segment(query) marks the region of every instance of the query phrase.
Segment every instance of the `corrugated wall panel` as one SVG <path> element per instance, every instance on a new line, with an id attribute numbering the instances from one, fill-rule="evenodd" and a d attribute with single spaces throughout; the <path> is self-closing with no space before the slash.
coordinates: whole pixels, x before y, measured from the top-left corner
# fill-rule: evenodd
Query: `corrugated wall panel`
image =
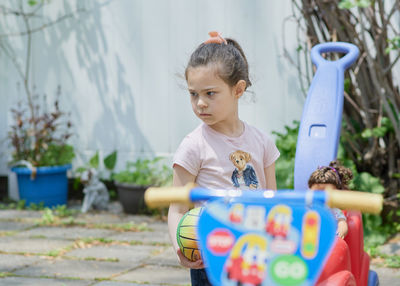
<path id="1" fill-rule="evenodd" d="M 33 79 L 39 93 L 46 93 L 50 103 L 58 84 L 62 86 L 61 106 L 71 111 L 71 116 L 75 126 L 74 144 L 78 152 L 76 165 L 80 165 L 99 149 L 104 156 L 116 148 L 119 152 L 118 168 L 125 166 L 125 161 L 143 155 L 163 155 L 170 158 L 184 136 L 201 122 L 192 113 L 183 75 L 185 66 L 192 51 L 206 38 L 209 30 L 220 30 L 223 35 L 235 38 L 242 46 L 248 58 L 253 85 L 250 90 L 254 93 L 255 103 L 249 101 L 250 95 L 240 103 L 240 114 L 243 119 L 265 131 L 282 130 L 282 126 L 301 116 L 302 100 L 296 81 L 296 71 L 282 58 L 282 21 L 290 12 L 290 1 L 240 0 L 209 0 L 205 1 L 187 0 L 121 0 L 105 2 L 76 2 L 89 10 L 34 35 Z M 15 84 L 18 80 L 15 72 L 9 73 L 2 71 L 0 81 L 1 99 L 6 95 L 15 96 Z M 67 1 L 63 4 L 53 1 L 43 13 L 53 18 L 75 8 L 75 2 Z M 8 100 L 6 104 L 0 106 L 1 116 L 0 135 L 6 135 L 5 116 L 14 100 Z M 7 173 L 3 156 L 0 160 L 0 173 Z M 13 67 L 6 59 L 1 62 L 2 69 Z M 294 53 L 296 43 L 288 41 Z M 294 35 L 295 29 L 286 33 Z"/>

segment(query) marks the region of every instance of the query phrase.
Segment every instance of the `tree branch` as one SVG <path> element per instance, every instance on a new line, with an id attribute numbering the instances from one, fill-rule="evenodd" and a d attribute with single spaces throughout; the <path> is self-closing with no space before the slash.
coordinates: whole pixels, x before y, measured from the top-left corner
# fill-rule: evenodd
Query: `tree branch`
<path id="1" fill-rule="evenodd" d="M 55 20 L 44 24 L 38 27 L 33 28 L 25 31 L 12 33 L 0 34 L 0 39 L 2 38 L 9 37 L 13 37 L 22 36 L 35 33 L 43 30 L 65 20 L 74 16 L 77 14 L 84 12 L 88 12 L 87 11 L 86 9 L 78 9 L 72 13 L 66 14 Z"/>

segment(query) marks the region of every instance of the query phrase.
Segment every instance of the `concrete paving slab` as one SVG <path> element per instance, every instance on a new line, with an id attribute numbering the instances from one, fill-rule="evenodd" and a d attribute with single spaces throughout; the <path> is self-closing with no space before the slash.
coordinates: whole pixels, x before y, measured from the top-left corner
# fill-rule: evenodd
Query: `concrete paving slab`
<path id="1" fill-rule="evenodd" d="M 149 223 L 149 228 L 150 228 L 155 231 L 161 231 L 168 232 L 168 226 L 167 222 L 160 221 L 157 221 Z"/>
<path id="2" fill-rule="evenodd" d="M 2 254 L 0 257 L 0 272 L 11 272 L 26 266 L 32 265 L 42 260 L 41 259 L 41 258 L 37 256 L 33 256 L 15 255 Z"/>
<path id="3" fill-rule="evenodd" d="M 19 275 L 35 277 L 39 277 L 43 276 L 60 278 L 91 279 L 107 279 L 136 267 L 138 267 L 138 264 L 130 262 L 121 262 L 95 261 L 62 260 L 58 260 L 47 261 L 43 261 L 37 264 L 14 272 L 14 274 Z"/>
<path id="4" fill-rule="evenodd" d="M 50 251 L 64 248 L 71 245 L 72 241 L 62 240 L 53 240 L 38 238 L 20 238 L 12 236 L 13 237 L 0 237 L 0 251 L 8 253 L 41 253 L 45 254 Z"/>
<path id="5" fill-rule="evenodd" d="M 34 223 L 24 222 L 19 222 L 17 223 L 13 221 L 0 221 L 0 232 L 9 231 L 18 231 L 27 229 L 35 226 L 35 224 Z"/>
<path id="6" fill-rule="evenodd" d="M 166 246 L 164 250 L 157 254 L 153 256 L 148 260 L 147 259 L 147 264 L 160 265 L 171 266 L 175 267 L 180 266 L 179 262 L 178 261 L 177 256 L 174 252 L 172 245 L 170 246 Z"/>
<path id="7" fill-rule="evenodd" d="M 143 215 L 134 215 L 121 213 L 115 214 L 107 212 L 90 212 L 83 214 L 79 214 L 76 218 L 77 220 L 81 220 L 85 221 L 89 223 L 124 223 L 133 222 L 138 224 L 143 223 L 150 224 L 160 222 L 160 220 L 154 217 Z"/>
<path id="8" fill-rule="evenodd" d="M 106 238 L 113 235 L 119 233 L 116 231 L 104 229 L 92 229 L 81 227 L 38 227 L 36 228 L 21 232 L 20 232 L 14 236 L 19 237 L 44 237 L 50 239 L 67 239 L 74 240 L 80 238 Z"/>
<path id="9" fill-rule="evenodd" d="M 92 286 L 137 286 L 142 285 L 144 284 L 139 284 L 130 282 L 112 281 L 101 281 L 101 282 L 91 285 Z M 160 284 L 146 284 L 146 286 L 160 286 Z"/>
<path id="10" fill-rule="evenodd" d="M 394 242 L 396 243 L 389 243 L 381 246 L 377 249 L 381 252 L 388 255 L 400 255 L 400 243 L 398 242 Z"/>
<path id="11" fill-rule="evenodd" d="M 62 279 L 52 279 L 40 278 L 36 278 L 28 277 L 30 278 L 20 277 L 8 277 L 4 278 L 0 278 L 0 285 L 9 286 L 85 286 L 92 285 L 93 281 Z"/>
<path id="12" fill-rule="evenodd" d="M 377 272 L 379 279 L 380 285 L 383 286 L 390 286 L 399 285 L 400 277 L 400 269 L 382 268 L 372 265 L 371 264 L 371 269 Z"/>
<path id="13" fill-rule="evenodd" d="M 37 219 L 42 217 L 42 213 L 37 211 L 21 210 L 0 210 L 0 219 L 11 219 L 15 220 L 20 219 Z"/>
<path id="14" fill-rule="evenodd" d="M 91 209 L 87 212 L 90 213 L 106 212 L 110 213 L 117 214 L 123 213 L 123 208 L 119 200 L 110 200 L 108 204 L 106 210 L 97 210 Z M 78 199 L 72 199 L 68 200 L 68 208 L 71 209 L 78 210 L 80 213 L 82 205 L 83 201 Z"/>
<path id="15" fill-rule="evenodd" d="M 156 266 L 152 265 L 147 265 L 136 269 L 125 274 L 114 278 L 113 280 L 120 281 L 129 281 L 134 282 L 140 284 L 148 284 L 146 283 L 155 284 L 161 284 L 184 285 L 190 285 L 190 273 L 189 269 L 181 267 Z"/>
<path id="16" fill-rule="evenodd" d="M 143 284 L 146 283 L 162 284 L 185 285 L 190 285 L 190 274 L 188 269 L 181 267 L 155 266 L 153 265 L 148 265 L 138 268 L 123 275 L 117 277 L 113 280 L 132 281 Z M 157 273 L 157 275 L 154 274 Z"/>
<path id="17" fill-rule="evenodd" d="M 168 233 L 167 231 L 161 232 L 163 231 L 142 231 L 140 232 L 123 232 L 110 236 L 109 238 L 114 240 L 123 241 L 139 241 L 145 244 L 152 244 L 156 243 L 169 244 L 171 243 L 169 237 Z"/>
<path id="18" fill-rule="evenodd" d="M 132 214 L 127 214 L 123 213 L 119 215 L 122 222 L 126 222 L 133 221 L 137 223 L 145 223 L 150 224 L 159 221 L 159 219 L 155 217 L 146 215 Z"/>
<path id="19" fill-rule="evenodd" d="M 157 246 L 143 245 L 96 245 L 89 248 L 75 249 L 65 254 L 66 256 L 70 257 L 85 258 L 89 258 L 114 259 L 118 259 L 119 261 L 136 262 L 140 262 L 143 260 L 161 252 L 164 251 L 164 247 Z"/>
<path id="20" fill-rule="evenodd" d="M 117 214 L 103 213 L 94 213 L 88 212 L 90 213 L 80 214 L 76 217 L 76 220 L 80 221 L 84 221 L 88 223 L 99 224 L 103 224 L 108 223 L 113 224 L 124 223 L 123 216 Z"/>

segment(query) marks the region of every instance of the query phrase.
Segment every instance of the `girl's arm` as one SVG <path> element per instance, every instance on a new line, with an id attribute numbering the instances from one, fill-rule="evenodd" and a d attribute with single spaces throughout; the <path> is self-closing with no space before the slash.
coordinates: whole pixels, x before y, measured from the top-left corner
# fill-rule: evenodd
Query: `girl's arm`
<path id="1" fill-rule="evenodd" d="M 264 170 L 266 182 L 266 188 L 268 189 L 275 190 L 277 189 L 275 171 L 275 163 L 272 164 L 266 168 Z"/>
<path id="2" fill-rule="evenodd" d="M 193 262 L 184 257 L 182 253 L 179 248 L 176 238 L 177 227 L 181 218 L 189 209 L 186 205 L 176 204 L 171 204 L 169 208 L 168 217 L 168 223 L 169 235 L 171 240 L 173 244 L 174 249 L 177 254 L 181 264 L 182 265 L 189 268 L 204 268 L 202 260 L 198 260 L 195 262 Z M 195 176 L 191 174 L 185 169 L 179 165 L 175 165 L 173 169 L 173 186 L 183 186 L 191 182 L 195 182 Z"/>
<path id="3" fill-rule="evenodd" d="M 344 219 L 340 219 L 338 220 L 337 229 L 337 234 L 340 238 L 344 239 L 348 232 L 348 225 L 346 220 Z"/>

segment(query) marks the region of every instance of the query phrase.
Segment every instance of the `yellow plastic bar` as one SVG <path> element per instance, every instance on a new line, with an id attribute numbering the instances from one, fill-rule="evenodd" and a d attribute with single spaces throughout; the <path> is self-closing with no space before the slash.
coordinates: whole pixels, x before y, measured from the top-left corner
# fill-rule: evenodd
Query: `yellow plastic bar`
<path id="1" fill-rule="evenodd" d="M 357 210 L 366 213 L 378 214 L 381 212 L 383 204 L 383 196 L 379 194 L 375 194 L 356 191 L 334 190 L 326 190 L 327 195 L 327 199 L 326 203 L 329 207 L 334 208 L 338 208 L 344 210 Z"/>
<path id="2" fill-rule="evenodd" d="M 380 214 L 383 204 L 383 196 L 379 194 L 375 194 L 356 191 L 336 190 L 330 189 L 332 190 L 326 190 L 326 205 L 332 208 L 338 208 L 344 210 L 357 210 L 366 213 Z M 182 187 L 165 187 L 161 188 L 153 187 L 147 189 L 144 196 L 146 205 L 151 208 L 167 206 L 172 203 L 191 204 L 190 199 L 190 191 L 197 186 L 193 183 L 190 183 Z"/>
<path id="3" fill-rule="evenodd" d="M 162 207 L 168 206 L 169 204 L 174 203 L 190 204 L 190 190 L 196 186 L 194 183 L 190 183 L 182 187 L 161 187 L 163 188 L 152 187 L 148 188 L 145 193 L 144 198 L 146 205 L 151 208 Z"/>

